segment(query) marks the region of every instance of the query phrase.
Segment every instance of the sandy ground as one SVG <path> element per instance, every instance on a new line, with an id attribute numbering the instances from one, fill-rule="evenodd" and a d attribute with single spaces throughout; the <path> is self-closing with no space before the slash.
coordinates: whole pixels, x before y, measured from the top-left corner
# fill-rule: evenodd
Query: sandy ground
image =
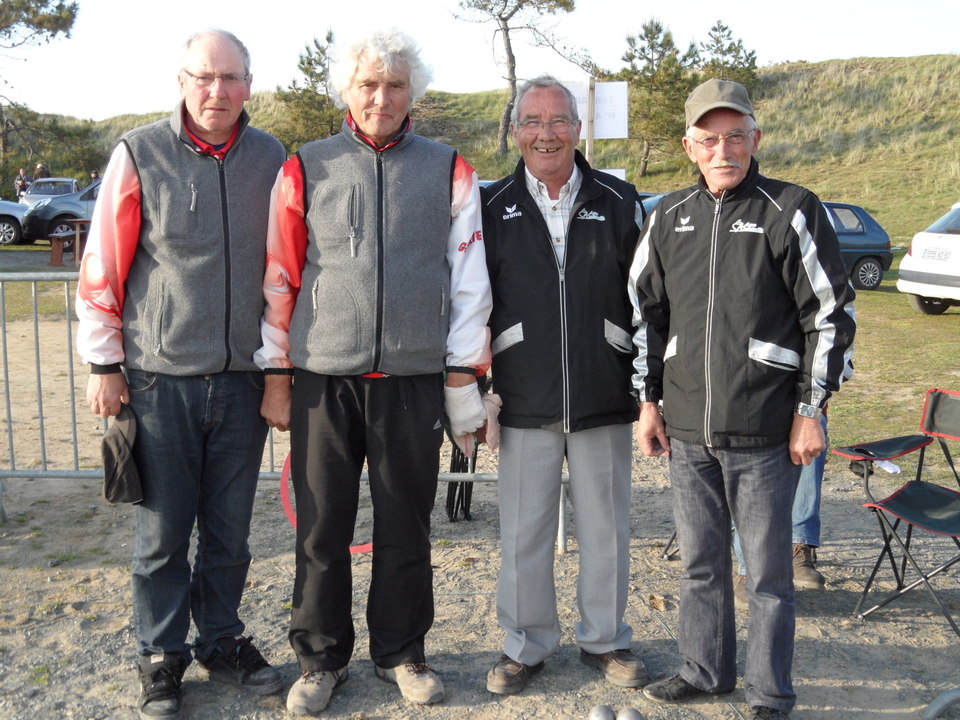
<path id="1" fill-rule="evenodd" d="M 7 481 L 5 504 L 9 519 L 0 531 L 0 719 L 56 718 L 101 719 L 135 717 L 137 687 L 129 592 L 129 571 L 134 515 L 132 507 L 107 505 L 95 479 L 16 478 Z M 355 555 L 355 618 L 359 637 L 349 680 L 336 694 L 324 717 L 363 720 L 462 718 L 466 713 L 479 720 L 555 718 L 586 720 L 592 706 L 635 707 L 647 718 L 749 718 L 742 690 L 724 698 L 677 707 L 656 706 L 638 692 L 613 688 L 579 662 L 571 628 L 577 620 L 575 590 L 578 556 L 571 518 L 568 553 L 556 556 L 556 577 L 564 635 L 561 649 L 522 695 L 500 698 L 485 692 L 483 678 L 500 651 L 501 633 L 495 620 L 495 590 L 498 567 L 498 524 L 495 485 L 476 484 L 470 521 L 449 522 L 443 509 L 446 487 L 441 485 L 433 525 L 436 621 L 428 639 L 428 657 L 445 682 L 448 699 L 436 707 L 406 705 L 395 687 L 374 678 L 363 619 L 371 555 Z M 960 641 L 924 594 L 916 593 L 865 622 L 850 616 L 875 556 L 877 528 L 871 514 L 860 506 L 862 494 L 855 478 L 837 457 L 828 463 L 822 512 L 824 529 L 819 565 L 830 582 L 826 593 L 799 592 L 794 678 L 799 700 L 793 717 L 808 719 L 920 718 L 935 697 L 960 685 L 957 663 Z M 665 460 L 636 458 L 633 483 L 632 584 L 626 619 L 634 627 L 634 648 L 656 678 L 677 668 L 678 560 L 660 557 L 673 528 Z M 299 673 L 286 638 L 294 564 L 294 534 L 282 507 L 278 482 L 264 480 L 257 494 L 251 538 L 253 558 L 241 614 L 264 653 L 291 684 Z M 185 677 L 184 719 L 285 717 L 284 694 L 261 699 L 202 680 L 193 665 Z M 44 392 L 49 462 L 71 462 L 66 430 L 72 422 L 66 362 L 44 358 Z M 17 390 L 10 378 L 18 468 L 40 466 L 35 389 Z M 99 423 L 81 406 L 82 391 L 76 397 L 80 468 L 96 469 Z M 8 354 L 32 376 L 33 359 L 29 325 L 8 328 Z M 953 610 L 960 608 L 958 580 L 942 577 L 937 583 Z M 370 539 L 369 500 L 364 498 L 356 534 L 358 544 Z M 748 614 L 737 613 L 741 673 Z M 63 326 L 42 324 L 42 337 L 63 338 Z M 484 448 L 479 471 L 495 471 L 495 457 Z M 78 367 L 76 384 L 82 389 L 86 371 Z M 942 717 L 960 718 L 960 709 L 950 708 Z M 0 437 L 8 438 L 5 416 L 0 423 Z M 0 467 L 8 467 L 9 457 L 0 453 Z"/>

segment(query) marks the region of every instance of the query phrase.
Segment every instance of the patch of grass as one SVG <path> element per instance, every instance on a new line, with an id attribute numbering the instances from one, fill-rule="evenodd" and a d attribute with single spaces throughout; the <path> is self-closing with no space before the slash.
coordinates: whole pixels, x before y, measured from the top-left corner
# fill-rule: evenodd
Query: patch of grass
<path id="1" fill-rule="evenodd" d="M 64 553 L 53 553 L 46 556 L 49 559 L 51 567 L 59 565 L 70 561 L 79 559 L 81 556 L 77 553 L 68 552 Z"/>
<path id="2" fill-rule="evenodd" d="M 40 665 L 32 668 L 31 675 L 32 673 L 32 683 L 39 686 L 47 686 L 50 681 L 50 668 L 46 665 Z"/>
<path id="3" fill-rule="evenodd" d="M 440 539 L 436 541 L 436 547 L 448 547 L 453 545 L 452 541 L 448 539 Z"/>
<path id="4" fill-rule="evenodd" d="M 38 613 L 42 615 L 50 615 L 59 612 L 63 607 L 65 603 L 62 601 L 54 601 L 42 604 L 36 607 Z"/>

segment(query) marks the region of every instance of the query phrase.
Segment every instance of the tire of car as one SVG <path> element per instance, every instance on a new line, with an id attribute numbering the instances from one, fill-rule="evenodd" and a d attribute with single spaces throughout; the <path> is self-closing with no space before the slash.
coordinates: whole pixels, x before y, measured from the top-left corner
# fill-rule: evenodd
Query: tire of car
<path id="1" fill-rule="evenodd" d="M 923 314 L 930 315 L 939 315 L 944 313 L 951 304 L 947 301 L 937 298 L 933 298 L 921 296 L 914 294 L 908 294 L 910 305 L 917 311 Z"/>
<path id="2" fill-rule="evenodd" d="M 65 216 L 56 218 L 49 224 L 47 237 L 63 232 L 72 232 L 76 229 L 73 223 L 68 221 L 75 219 L 71 217 Z"/>
<path id="3" fill-rule="evenodd" d="M 851 280 L 853 285 L 856 289 L 871 290 L 875 290 L 880 287 L 883 277 L 883 268 L 881 263 L 877 258 L 871 257 L 864 257 L 856 261 L 851 271 Z"/>
<path id="4" fill-rule="evenodd" d="M 4 246 L 13 245 L 19 243 L 21 239 L 21 229 L 19 225 L 15 220 L 7 218 L 0 218 L 0 246 Z"/>

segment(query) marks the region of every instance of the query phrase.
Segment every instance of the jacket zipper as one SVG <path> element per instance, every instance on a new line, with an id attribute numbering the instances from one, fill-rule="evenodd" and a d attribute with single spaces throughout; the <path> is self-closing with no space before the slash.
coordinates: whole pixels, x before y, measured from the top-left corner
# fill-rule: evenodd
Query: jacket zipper
<path id="1" fill-rule="evenodd" d="M 224 325 L 225 333 L 224 339 L 225 345 L 225 360 L 223 371 L 227 371 L 231 365 L 232 353 L 230 345 L 231 327 L 231 296 L 230 292 L 231 284 L 230 231 L 228 206 L 225 179 L 225 174 L 223 161 L 217 158 L 222 218 L 224 231 L 222 239 L 223 243 L 223 253 L 225 268 L 225 285 L 224 289 L 225 299 L 225 321 Z"/>
<path id="2" fill-rule="evenodd" d="M 566 262 L 569 258 L 571 247 L 569 242 L 570 232 L 570 224 L 583 203 L 574 203 L 571 209 L 569 222 L 565 232 L 565 239 L 564 264 L 561 265 L 548 233 L 548 241 L 558 269 L 561 334 L 561 363 L 562 381 L 563 423 L 564 433 L 571 433 L 571 394 L 570 383 L 568 323 L 566 303 L 566 290 L 565 267 Z"/>
<path id="3" fill-rule="evenodd" d="M 379 368 L 382 356 L 383 308 L 384 236 L 383 162 L 383 156 L 382 151 L 376 151 L 377 193 L 377 287 L 375 333 L 376 343 L 373 367 L 373 371 L 380 372 Z"/>
<path id="4" fill-rule="evenodd" d="M 712 385 L 711 381 L 712 349 L 712 343 L 718 249 L 718 229 L 722 205 L 723 193 L 720 198 L 714 198 L 714 214 L 710 238 L 710 254 L 708 268 L 708 285 L 704 348 L 704 378 L 705 402 L 703 424 L 704 440 L 706 447 L 712 447 L 710 428 L 710 420 L 712 409 Z"/>

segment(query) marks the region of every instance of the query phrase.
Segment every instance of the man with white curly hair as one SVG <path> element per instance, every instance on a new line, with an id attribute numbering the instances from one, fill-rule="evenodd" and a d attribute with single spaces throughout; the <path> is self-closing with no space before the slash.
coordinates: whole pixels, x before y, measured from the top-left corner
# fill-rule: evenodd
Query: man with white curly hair
<path id="1" fill-rule="evenodd" d="M 373 561 L 366 613 L 375 675 L 397 685 L 406 700 L 428 705 L 444 699 L 443 683 L 425 662 L 425 638 L 434 617 L 429 531 L 437 484 L 444 408 L 454 436 L 466 446 L 487 419 L 476 381 L 491 363 L 487 325 L 492 300 L 483 248 L 476 172 L 451 148 L 414 135 L 409 114 L 412 101 L 425 93 L 430 77 L 411 38 L 393 30 L 373 33 L 348 46 L 330 70 L 330 96 L 348 111 L 339 135 L 304 145 L 282 168 L 273 190 L 264 294 L 263 345 L 256 358 L 267 377 L 262 413 L 271 427 L 291 431 L 292 474 L 298 514 L 295 585 L 289 637 L 303 673 L 288 693 L 287 710 L 298 715 L 316 715 L 328 706 L 334 689 L 346 680 L 354 645 L 350 548 L 358 506 L 360 474 L 366 459 L 373 510 Z"/>

